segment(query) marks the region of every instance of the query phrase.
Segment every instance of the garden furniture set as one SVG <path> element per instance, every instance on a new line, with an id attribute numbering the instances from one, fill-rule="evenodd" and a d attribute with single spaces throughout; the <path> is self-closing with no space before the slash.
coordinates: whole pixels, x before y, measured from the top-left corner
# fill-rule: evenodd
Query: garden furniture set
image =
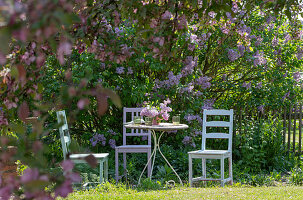
<path id="1" fill-rule="evenodd" d="M 188 152 L 189 158 L 189 183 L 191 187 L 194 181 L 220 181 L 222 187 L 227 182 L 232 183 L 232 149 L 233 115 L 233 110 L 218 110 L 220 109 L 208 110 L 204 109 L 203 112 L 202 139 L 202 145 L 201 150 L 199 150 Z M 124 174 L 126 174 L 126 153 L 147 153 L 147 162 L 139 178 L 138 182 L 140 185 L 140 180 L 146 168 L 147 168 L 147 176 L 151 178 L 157 150 L 177 177 L 182 185 L 182 180 L 161 151 L 160 146 L 160 140 L 164 133 L 188 128 L 186 124 L 161 123 L 157 125 L 134 124 L 134 118 L 140 115 L 141 108 L 123 108 L 123 145 L 115 147 L 115 170 L 116 180 L 119 181 L 119 158 L 118 160 L 119 153 L 123 153 L 123 158 Z M 69 152 L 68 147 L 71 142 L 66 119 L 65 111 L 58 111 L 57 116 L 58 122 L 60 125 L 59 129 L 63 152 L 64 160 Z M 96 154 L 92 154 L 98 161 L 100 165 L 100 184 L 108 180 L 108 153 L 98 153 Z M 221 175 L 219 179 L 206 178 L 206 159 L 219 159 Z M 206 141 L 209 139 L 224 139 L 228 140 L 228 150 L 210 150 L 206 149 Z M 193 172 L 192 159 L 202 159 L 202 177 L 193 178 Z M 147 145 L 132 145 L 127 143 L 127 137 L 131 137 L 133 136 L 145 136 L 147 140 Z M 76 163 L 84 163 L 86 162 L 84 158 L 91 154 L 69 154 L 69 158 Z M 224 161 L 227 157 L 229 165 L 229 174 L 228 178 L 224 178 Z M 151 150 L 151 135 L 153 136 L 154 142 L 154 147 L 152 152 Z M 132 123 L 128 122 L 128 118 Z M 160 134 L 156 132 L 160 130 Z M 221 119 L 218 121 L 218 116 Z"/>

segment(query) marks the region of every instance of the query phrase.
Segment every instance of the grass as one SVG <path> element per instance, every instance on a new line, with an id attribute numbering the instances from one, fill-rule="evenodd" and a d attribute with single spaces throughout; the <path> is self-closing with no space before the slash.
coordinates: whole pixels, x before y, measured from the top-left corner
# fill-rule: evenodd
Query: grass
<path id="1" fill-rule="evenodd" d="M 187 200 L 192 199 L 303 199 L 303 186 L 287 186 L 265 187 L 267 186 L 259 187 L 255 187 L 231 186 L 233 187 L 227 186 L 223 188 L 219 187 L 206 187 L 200 188 L 178 187 L 172 189 L 152 190 L 139 190 L 127 188 L 121 185 L 119 187 L 109 183 L 107 183 L 101 187 L 95 189 L 75 192 L 69 195 L 67 199 L 73 200 L 82 199 L 102 200 L 105 199 L 129 199 L 133 200 L 138 199 L 163 199 L 167 200 L 174 199 L 183 199 Z"/>

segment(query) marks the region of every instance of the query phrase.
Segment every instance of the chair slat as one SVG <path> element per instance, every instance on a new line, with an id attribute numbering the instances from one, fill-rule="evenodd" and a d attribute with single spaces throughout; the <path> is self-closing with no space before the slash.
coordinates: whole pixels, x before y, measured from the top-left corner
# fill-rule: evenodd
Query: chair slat
<path id="1" fill-rule="evenodd" d="M 208 121 L 210 122 L 206 122 L 205 125 L 207 127 L 228 127 L 232 126 L 231 122 L 219 121 Z"/>
<path id="2" fill-rule="evenodd" d="M 218 109 L 214 110 L 204 110 L 205 114 L 208 115 L 231 115 L 233 114 L 233 110 L 232 109 L 230 110 L 225 110 Z"/>
<path id="3" fill-rule="evenodd" d="M 223 138 L 227 139 L 231 137 L 231 135 L 230 134 L 222 133 L 208 133 L 204 135 L 206 138 L 220 138 L 218 139 Z"/>
<path id="4" fill-rule="evenodd" d="M 129 136 L 148 136 L 151 134 L 149 133 L 127 133 L 124 135 Z"/>

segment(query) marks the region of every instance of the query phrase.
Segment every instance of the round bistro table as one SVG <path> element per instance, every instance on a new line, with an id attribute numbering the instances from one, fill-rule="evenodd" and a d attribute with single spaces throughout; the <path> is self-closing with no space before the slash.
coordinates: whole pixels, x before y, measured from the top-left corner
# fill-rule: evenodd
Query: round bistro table
<path id="1" fill-rule="evenodd" d="M 135 129 L 140 129 L 151 130 L 152 135 L 154 140 L 154 147 L 153 151 L 146 164 L 139 178 L 138 183 L 139 185 L 142 176 L 149 163 L 153 159 L 151 170 L 151 174 L 150 177 L 152 177 L 153 168 L 156 155 L 156 151 L 158 150 L 161 155 L 166 162 L 175 174 L 179 180 L 181 185 L 183 185 L 181 178 L 179 176 L 169 162 L 165 157 L 161 151 L 160 146 L 160 140 L 163 134 L 166 132 L 180 130 L 189 128 L 188 127 L 188 125 L 184 124 L 175 125 L 171 123 L 161 123 L 158 125 L 137 125 L 130 123 L 123 125 L 126 127 L 124 128 Z M 156 131 L 161 131 L 161 132 L 158 138 L 157 137 Z"/>

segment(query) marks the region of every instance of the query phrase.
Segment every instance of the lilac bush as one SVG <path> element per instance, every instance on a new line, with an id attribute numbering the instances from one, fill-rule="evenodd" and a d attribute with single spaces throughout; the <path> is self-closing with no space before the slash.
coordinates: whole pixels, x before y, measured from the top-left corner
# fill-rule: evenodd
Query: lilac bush
<path id="1" fill-rule="evenodd" d="M 254 107 L 261 106 L 263 110 L 281 107 L 289 103 L 289 99 L 296 100 L 302 98 L 298 85 L 302 84 L 296 72 L 302 70 L 302 51 L 298 47 L 302 46 L 302 26 L 297 18 L 297 14 L 303 7 L 295 1 L 290 3 L 266 1 L 252 1 L 244 3 L 240 1 L 212 1 L 206 4 L 200 1 L 194 1 L 190 4 L 181 1 L 174 4 L 168 1 L 77 1 L 69 0 L 53 1 L 49 0 L 41 1 L 35 0 L 21 1 L 1 1 L 1 22 L 0 73 L 1 103 L 0 117 L 1 135 L 13 133 L 23 139 L 17 140 L 4 137 L 1 141 L 1 148 L 13 144 L 27 147 L 20 153 L 12 155 L 5 151 L 1 152 L 1 162 L 8 158 L 19 159 L 26 164 L 37 163 L 35 159 L 40 159 L 43 147 L 38 152 L 36 143 L 24 138 L 26 129 L 25 122 L 30 115 L 41 119 L 34 125 L 32 133 L 35 139 L 49 134 L 50 130 L 44 124 L 49 118 L 49 110 L 69 109 L 72 122 L 77 121 L 78 114 L 89 112 L 75 125 L 91 130 L 89 123 L 84 123 L 90 118 L 86 116 L 95 117 L 92 123 L 96 123 L 99 129 L 104 128 L 97 123 L 101 115 L 107 114 L 107 118 L 103 121 L 117 128 L 116 108 L 112 104 L 120 105 L 119 97 L 111 90 L 115 88 L 126 106 L 134 106 L 147 98 L 159 102 L 169 97 L 173 100 L 171 107 L 185 115 L 199 115 L 202 109 L 210 108 L 244 106 Z M 13 195 L 28 198 L 38 198 L 51 199 L 60 196 L 66 196 L 72 191 L 71 186 L 74 177 L 64 171 L 66 177 L 49 177 L 48 181 L 42 172 L 43 166 L 33 165 L 26 171 L 24 180 L 31 174 L 35 181 L 45 181 L 50 185 L 56 185 L 55 196 L 41 188 L 32 192 L 25 186 L 30 182 L 20 180 L 23 178 L 12 179 L 0 188 L 2 198 L 8 199 Z M 145 111 L 146 115 L 158 116 L 168 120 L 170 109 L 164 101 L 161 109 L 150 112 Z M 97 133 L 91 141 L 92 145 L 97 143 L 114 145 L 113 138 Z M 97 61 L 88 64 L 83 68 L 83 60 L 92 60 Z M 33 155 L 30 161 L 22 155 Z M 118 135 L 107 133 L 113 137 Z M 262 81 L 262 87 L 257 84 Z M 25 190 L 19 191 L 22 186 Z"/>

